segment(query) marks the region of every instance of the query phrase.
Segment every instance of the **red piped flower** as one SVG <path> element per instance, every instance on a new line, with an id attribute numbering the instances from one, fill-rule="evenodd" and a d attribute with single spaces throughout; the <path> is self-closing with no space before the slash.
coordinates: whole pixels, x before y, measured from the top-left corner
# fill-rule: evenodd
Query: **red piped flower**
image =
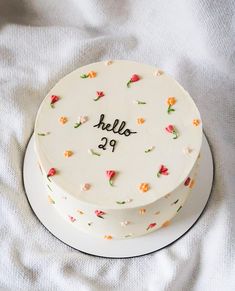
<path id="1" fill-rule="evenodd" d="M 71 222 L 75 222 L 76 220 L 77 219 L 72 216 L 68 215 L 69 218 Z"/>
<path id="2" fill-rule="evenodd" d="M 173 139 L 177 139 L 179 135 L 178 136 L 178 132 L 175 126 L 171 125 L 169 125 L 164 129 L 169 133 L 170 133 L 174 135 Z"/>
<path id="3" fill-rule="evenodd" d="M 56 173 L 56 169 L 55 168 L 51 168 L 48 173 L 47 176 L 48 180 L 50 178 L 48 177 L 54 176 Z"/>
<path id="4" fill-rule="evenodd" d="M 146 230 L 148 231 L 148 230 L 153 228 L 158 224 L 154 223 L 150 223 L 147 228 Z"/>
<path id="5" fill-rule="evenodd" d="M 185 180 L 184 185 L 187 186 L 190 184 L 191 178 L 189 177 Z"/>
<path id="6" fill-rule="evenodd" d="M 160 177 L 162 175 L 169 175 L 168 170 L 164 165 L 161 165 L 159 170 L 157 174 L 157 177 Z"/>
<path id="7" fill-rule="evenodd" d="M 137 74 L 133 74 L 129 81 L 128 80 L 127 87 L 129 88 L 131 83 L 136 82 L 140 80 L 140 78 Z"/>
<path id="8" fill-rule="evenodd" d="M 116 174 L 117 173 L 113 170 L 107 170 L 106 172 L 106 176 L 107 176 L 109 180 L 109 183 L 112 187 L 113 185 L 113 179 Z"/>
<path id="9" fill-rule="evenodd" d="M 58 97 L 60 96 L 54 95 L 51 96 L 51 100 L 50 104 L 53 109 L 54 107 L 54 102 L 55 104 L 58 100 L 59 101 L 60 98 Z"/>
<path id="10" fill-rule="evenodd" d="M 95 210 L 95 213 L 97 217 L 104 219 L 103 215 L 107 214 L 106 213 L 100 210 Z"/>
<path id="11" fill-rule="evenodd" d="M 94 100 L 94 101 L 98 101 L 100 98 L 105 96 L 104 92 L 102 91 L 96 91 L 97 96 Z"/>

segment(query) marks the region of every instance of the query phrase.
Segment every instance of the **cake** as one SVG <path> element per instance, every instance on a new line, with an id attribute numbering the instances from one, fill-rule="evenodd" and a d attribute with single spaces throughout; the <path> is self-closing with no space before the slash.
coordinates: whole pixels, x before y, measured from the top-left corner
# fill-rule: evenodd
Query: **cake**
<path id="1" fill-rule="evenodd" d="M 200 114 L 190 95 L 171 77 L 164 72 L 151 66 L 130 61 L 116 61 L 98 62 L 84 66 L 67 75 L 54 86 L 42 102 L 37 115 L 34 132 L 35 149 L 45 185 L 45 199 L 76 229 L 107 240 L 130 238 L 143 235 L 169 225 L 176 214 L 180 212 L 195 182 L 198 161 L 202 140 L 202 124 Z"/>

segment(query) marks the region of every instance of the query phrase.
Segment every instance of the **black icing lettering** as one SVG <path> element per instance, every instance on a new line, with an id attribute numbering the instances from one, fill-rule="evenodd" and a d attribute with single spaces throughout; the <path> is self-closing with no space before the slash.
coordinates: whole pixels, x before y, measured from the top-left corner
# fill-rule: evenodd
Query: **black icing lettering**
<path id="1" fill-rule="evenodd" d="M 99 122 L 95 125 L 93 127 L 101 128 L 103 130 L 109 131 L 113 131 L 113 133 L 126 136 L 130 136 L 132 134 L 136 134 L 137 132 L 132 131 L 129 129 L 128 128 L 124 129 L 126 125 L 126 122 L 124 121 L 122 121 L 119 127 L 120 128 L 117 128 L 120 121 L 119 119 L 115 119 L 112 126 L 110 123 L 105 124 L 104 119 L 105 115 L 101 113 Z"/>

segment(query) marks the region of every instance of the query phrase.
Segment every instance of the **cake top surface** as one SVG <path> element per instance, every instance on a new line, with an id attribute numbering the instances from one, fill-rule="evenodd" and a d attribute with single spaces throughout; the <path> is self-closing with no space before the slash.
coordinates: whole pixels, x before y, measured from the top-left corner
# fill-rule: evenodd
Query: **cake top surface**
<path id="1" fill-rule="evenodd" d="M 39 161 L 45 172 L 49 174 L 49 179 L 57 184 L 60 188 L 74 196 L 79 200 L 105 208 L 135 207 L 148 204 L 173 191 L 187 178 L 198 156 L 202 140 L 202 126 L 199 112 L 191 97 L 176 81 L 163 72 L 151 66 L 128 61 L 97 62 L 80 68 L 63 78 L 53 87 L 42 103 L 38 112 L 35 125 L 35 146 Z"/>

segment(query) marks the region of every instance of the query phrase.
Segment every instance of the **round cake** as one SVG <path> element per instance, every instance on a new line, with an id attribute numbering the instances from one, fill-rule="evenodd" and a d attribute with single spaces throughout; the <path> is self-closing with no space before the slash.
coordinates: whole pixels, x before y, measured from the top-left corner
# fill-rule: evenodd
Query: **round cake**
<path id="1" fill-rule="evenodd" d="M 90 64 L 73 71 L 58 82 L 47 95 L 41 105 L 37 115 L 34 132 L 36 153 L 46 188 L 45 197 L 62 216 L 80 230 L 107 239 L 122 239 L 143 235 L 169 225 L 172 219 L 181 209 L 195 182 L 196 171 L 202 140 L 202 125 L 199 111 L 189 94 L 172 78 L 162 71 L 150 66 L 130 61 L 109 61 Z"/>

